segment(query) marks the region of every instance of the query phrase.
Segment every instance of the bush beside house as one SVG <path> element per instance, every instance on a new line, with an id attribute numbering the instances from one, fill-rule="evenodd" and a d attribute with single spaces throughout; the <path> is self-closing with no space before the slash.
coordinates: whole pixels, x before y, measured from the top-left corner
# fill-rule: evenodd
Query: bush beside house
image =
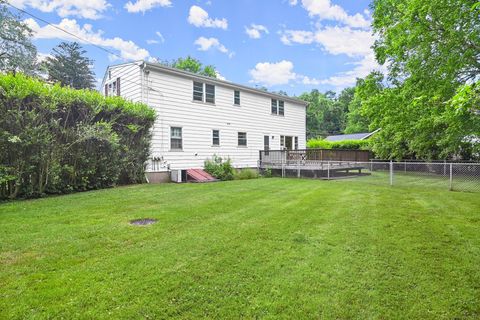
<path id="1" fill-rule="evenodd" d="M 96 91 L 76 90 L 56 85 L 48 85 L 41 81 L 20 74 L 14 75 L 0 75 L 0 198 L 36 197 L 46 194 L 56 194 L 110 187 L 119 184 L 139 183 L 144 180 L 145 163 L 149 155 L 150 131 L 155 119 L 155 111 L 143 104 L 130 102 L 118 97 L 104 97 Z"/>

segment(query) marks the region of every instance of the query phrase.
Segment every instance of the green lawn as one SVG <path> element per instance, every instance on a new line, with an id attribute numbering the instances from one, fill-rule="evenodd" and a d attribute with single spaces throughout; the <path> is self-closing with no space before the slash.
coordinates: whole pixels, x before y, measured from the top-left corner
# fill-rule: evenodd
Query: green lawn
<path id="1" fill-rule="evenodd" d="M 391 187 L 379 184 L 368 184 L 358 178 L 349 180 L 325 181 L 301 179 L 265 179 L 205 184 L 176 184 L 134 186 L 28 201 L 0 204 L 0 319 L 46 318 L 123 319 L 150 318 L 274 318 L 443 319 L 480 318 L 480 197 L 478 193 L 452 192 L 420 185 Z M 157 224 L 142 227 L 129 225 L 129 220 L 144 217 L 157 218 Z"/>

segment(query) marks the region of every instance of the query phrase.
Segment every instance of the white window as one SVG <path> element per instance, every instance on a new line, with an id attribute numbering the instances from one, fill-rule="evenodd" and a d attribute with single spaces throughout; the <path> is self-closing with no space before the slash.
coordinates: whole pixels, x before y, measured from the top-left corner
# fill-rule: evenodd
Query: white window
<path id="1" fill-rule="evenodd" d="M 206 100 L 205 102 L 214 104 L 215 102 L 215 86 L 210 84 L 205 84 Z"/>
<path id="2" fill-rule="evenodd" d="M 277 115 L 284 116 L 284 101 L 280 100 L 272 99 L 271 102 L 271 112 L 273 115 Z"/>
<path id="3" fill-rule="evenodd" d="M 182 150 L 183 145 L 182 144 L 182 128 L 180 127 L 171 127 L 171 150 Z"/>
<path id="4" fill-rule="evenodd" d="M 236 90 L 234 92 L 234 104 L 236 105 L 240 105 L 240 91 Z"/>
<path id="5" fill-rule="evenodd" d="M 105 85 L 105 96 L 120 96 L 120 79 L 119 77 L 114 81 L 110 82 L 106 84 Z"/>
<path id="6" fill-rule="evenodd" d="M 245 132 L 238 132 L 238 146 L 247 146 L 247 133 Z"/>
<path id="7" fill-rule="evenodd" d="M 212 145 L 215 146 L 219 146 L 220 144 L 220 135 L 219 130 L 212 130 Z"/>
<path id="8" fill-rule="evenodd" d="M 193 100 L 195 101 L 199 101 L 203 102 L 203 83 L 197 82 L 193 82 Z"/>

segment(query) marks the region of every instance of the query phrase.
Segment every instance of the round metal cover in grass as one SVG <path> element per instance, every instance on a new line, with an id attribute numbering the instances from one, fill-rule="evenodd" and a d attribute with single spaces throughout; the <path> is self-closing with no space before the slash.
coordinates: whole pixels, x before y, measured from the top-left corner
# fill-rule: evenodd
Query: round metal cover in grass
<path id="1" fill-rule="evenodd" d="M 157 221 L 158 220 L 149 218 L 145 218 L 143 219 L 138 219 L 132 220 L 131 219 L 130 224 L 135 225 L 140 225 L 140 226 L 153 224 L 157 222 Z"/>

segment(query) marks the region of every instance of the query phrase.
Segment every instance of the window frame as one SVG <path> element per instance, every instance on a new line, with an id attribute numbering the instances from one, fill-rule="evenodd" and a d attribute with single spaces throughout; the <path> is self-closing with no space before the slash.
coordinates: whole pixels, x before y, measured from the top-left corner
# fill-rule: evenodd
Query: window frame
<path id="1" fill-rule="evenodd" d="M 299 139 L 298 136 L 294 136 L 294 150 L 298 150 L 299 143 Z"/>
<path id="2" fill-rule="evenodd" d="M 241 104 L 241 95 L 240 90 L 234 90 L 234 105 L 240 106 Z M 237 98 L 237 94 L 238 92 L 238 96 Z M 237 104 L 237 100 L 238 98 L 238 102 Z"/>
<path id="3" fill-rule="evenodd" d="M 277 111 L 278 109 L 278 115 L 280 116 L 284 116 L 285 114 L 285 104 L 283 100 L 278 100 Z"/>
<path id="4" fill-rule="evenodd" d="M 278 111 L 278 101 L 279 100 L 271 98 L 271 114 L 273 115 L 277 115 Z"/>
<path id="5" fill-rule="evenodd" d="M 216 89 L 215 85 L 207 83 L 204 83 L 205 101 L 203 102 L 211 104 L 215 104 L 216 94 Z M 209 87 L 213 88 L 213 93 L 208 93 L 207 88 Z M 209 94 L 214 97 L 212 101 L 208 101 L 209 97 L 208 98 Z"/>
<path id="6" fill-rule="evenodd" d="M 216 129 L 212 129 L 212 146 L 216 147 L 220 146 L 220 130 Z M 219 140 L 218 141 L 218 143 L 215 143 L 215 139 Z M 217 133 L 217 137 L 215 137 L 215 132 Z"/>
<path id="7" fill-rule="evenodd" d="M 170 151 L 183 151 L 183 127 L 180 127 L 170 126 Z M 180 148 L 174 148 L 172 142 L 174 139 L 178 141 L 179 139 L 180 141 Z M 179 138 L 173 136 L 173 130 L 175 129 L 180 129 L 180 136 Z"/>
<path id="8" fill-rule="evenodd" d="M 247 132 L 239 132 L 241 131 L 237 132 L 237 147 L 247 147 L 248 145 L 248 139 Z M 241 140 L 244 140 L 245 142 L 245 144 L 240 144 Z M 244 134 L 244 138 L 241 138 L 240 134 Z"/>
<path id="9" fill-rule="evenodd" d="M 193 81 L 193 85 L 192 92 L 193 95 L 192 98 L 194 102 L 204 102 L 205 96 L 205 92 L 204 83 L 202 82 Z M 198 93 L 201 93 L 201 99 L 198 99 Z M 201 87 L 201 91 L 198 90 L 199 87 Z M 202 86 L 197 86 L 200 85 Z"/>

